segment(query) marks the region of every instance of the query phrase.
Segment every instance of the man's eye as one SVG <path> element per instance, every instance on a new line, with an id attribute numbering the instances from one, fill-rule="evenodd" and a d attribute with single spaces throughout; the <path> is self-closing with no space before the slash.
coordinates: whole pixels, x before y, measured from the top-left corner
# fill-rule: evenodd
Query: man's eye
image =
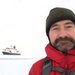
<path id="1" fill-rule="evenodd" d="M 60 28 L 52 28 L 52 30 L 58 30 Z"/>
<path id="2" fill-rule="evenodd" d="M 74 28 L 71 26 L 66 26 L 66 28 Z"/>

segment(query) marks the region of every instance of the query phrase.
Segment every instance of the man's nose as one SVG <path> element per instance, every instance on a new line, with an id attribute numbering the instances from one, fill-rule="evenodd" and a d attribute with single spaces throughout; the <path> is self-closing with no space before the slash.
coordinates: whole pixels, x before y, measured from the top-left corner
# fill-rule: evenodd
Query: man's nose
<path id="1" fill-rule="evenodd" d="M 66 30 L 62 29 L 64 30 L 60 30 L 58 37 L 62 37 L 63 39 L 66 35 L 67 37 L 67 33 Z"/>

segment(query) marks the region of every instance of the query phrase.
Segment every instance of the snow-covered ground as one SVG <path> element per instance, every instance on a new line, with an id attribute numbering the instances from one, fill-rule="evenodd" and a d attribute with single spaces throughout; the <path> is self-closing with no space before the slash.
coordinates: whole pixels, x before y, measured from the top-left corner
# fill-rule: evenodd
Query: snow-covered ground
<path id="1" fill-rule="evenodd" d="M 19 58 L 15 57 L 17 58 L 13 57 L 15 58 L 10 57 L 12 58 L 5 57 L 7 58 L 0 58 L 0 75 L 28 75 L 28 73 L 33 63 L 39 59 L 29 58 Z"/>

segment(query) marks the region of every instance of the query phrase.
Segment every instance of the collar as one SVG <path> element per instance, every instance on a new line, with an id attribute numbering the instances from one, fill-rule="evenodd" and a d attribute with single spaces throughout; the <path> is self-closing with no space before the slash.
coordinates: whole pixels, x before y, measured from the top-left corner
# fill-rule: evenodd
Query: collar
<path id="1" fill-rule="evenodd" d="M 61 52 L 57 50 L 49 44 L 45 47 L 46 53 L 48 58 L 57 62 L 61 62 L 60 63 L 65 61 L 63 60 L 67 60 L 71 62 L 75 62 L 75 49 L 71 50 L 69 50 L 67 55 L 66 55 Z"/>

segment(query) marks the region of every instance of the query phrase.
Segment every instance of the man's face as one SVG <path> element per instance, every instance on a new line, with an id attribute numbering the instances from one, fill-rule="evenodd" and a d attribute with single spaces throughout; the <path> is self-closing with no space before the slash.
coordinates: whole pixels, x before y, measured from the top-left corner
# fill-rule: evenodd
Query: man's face
<path id="1" fill-rule="evenodd" d="M 50 29 L 49 32 L 50 43 L 51 43 L 53 47 L 54 47 L 60 51 L 65 52 L 68 50 L 70 50 L 74 48 L 75 48 L 75 27 L 74 23 L 70 20 L 61 20 L 63 21 L 59 21 L 53 24 Z"/>

